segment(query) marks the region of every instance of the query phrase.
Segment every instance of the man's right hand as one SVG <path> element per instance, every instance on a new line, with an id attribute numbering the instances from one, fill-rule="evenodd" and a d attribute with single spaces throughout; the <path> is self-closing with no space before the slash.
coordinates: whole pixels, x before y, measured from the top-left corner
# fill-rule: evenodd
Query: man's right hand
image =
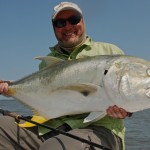
<path id="1" fill-rule="evenodd" d="M 6 92 L 7 94 L 8 88 L 8 83 L 6 81 L 2 80 L 0 80 L 0 94 L 7 95 Z"/>

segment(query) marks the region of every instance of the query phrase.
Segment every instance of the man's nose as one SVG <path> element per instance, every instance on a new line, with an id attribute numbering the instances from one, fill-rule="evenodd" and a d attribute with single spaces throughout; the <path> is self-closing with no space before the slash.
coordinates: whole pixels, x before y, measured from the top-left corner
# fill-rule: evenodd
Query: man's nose
<path id="1" fill-rule="evenodd" d="M 72 27 L 72 25 L 68 22 L 70 21 L 66 21 L 66 25 L 65 28 L 68 29 Z"/>

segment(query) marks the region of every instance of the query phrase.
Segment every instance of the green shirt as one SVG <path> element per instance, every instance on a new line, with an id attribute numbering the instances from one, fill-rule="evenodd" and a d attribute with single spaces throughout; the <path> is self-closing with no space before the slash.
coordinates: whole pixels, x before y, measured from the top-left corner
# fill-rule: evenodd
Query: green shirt
<path id="1" fill-rule="evenodd" d="M 60 49 L 58 45 L 54 45 L 56 46 L 50 48 L 50 52 L 51 51 L 48 55 L 48 56 L 52 56 L 67 60 L 68 59 L 76 59 L 85 57 L 90 56 L 101 55 L 105 55 L 124 54 L 122 50 L 116 46 L 112 44 L 100 42 L 96 42 L 92 41 L 92 39 L 87 36 L 87 38 L 85 42 L 79 47 L 75 48 L 73 52 L 70 54 L 65 51 L 61 49 Z M 47 121 L 45 124 L 53 127 L 56 128 L 64 123 L 67 123 L 72 129 L 77 128 L 85 127 L 89 125 L 90 124 L 84 123 L 83 124 L 83 119 L 89 114 L 81 114 L 83 115 L 66 116 L 62 117 Z M 107 116 L 103 118 L 96 122 L 92 123 L 92 125 L 99 126 L 103 126 L 108 129 L 109 129 L 118 136 L 122 139 L 124 146 L 124 139 L 125 129 L 123 123 L 121 119 L 117 119 Z M 41 135 L 47 133 L 49 130 L 45 128 L 39 127 L 39 134 Z M 40 69 L 46 66 L 46 65 L 43 61 L 39 66 Z"/>

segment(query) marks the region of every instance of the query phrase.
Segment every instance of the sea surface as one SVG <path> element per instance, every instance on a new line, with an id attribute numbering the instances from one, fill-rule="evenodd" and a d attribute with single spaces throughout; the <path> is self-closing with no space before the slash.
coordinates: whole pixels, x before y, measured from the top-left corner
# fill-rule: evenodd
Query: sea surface
<path id="1" fill-rule="evenodd" d="M 126 132 L 126 136 L 125 140 L 126 150 L 150 150 L 150 109 L 149 109 L 147 110 L 146 110 L 134 113 L 132 117 L 125 119 Z M 25 106 L 21 103 L 13 99 L 0 99 L 0 108 L 1 108 L 5 110 L 14 111 L 22 115 L 31 115 L 32 113 L 30 109 L 26 106 Z"/>

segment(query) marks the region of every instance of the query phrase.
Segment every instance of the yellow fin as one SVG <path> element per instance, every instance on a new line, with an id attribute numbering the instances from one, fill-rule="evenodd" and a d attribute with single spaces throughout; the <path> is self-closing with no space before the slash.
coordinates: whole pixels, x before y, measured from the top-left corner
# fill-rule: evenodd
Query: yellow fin
<path id="1" fill-rule="evenodd" d="M 16 92 L 16 90 L 12 88 L 8 88 L 8 90 L 6 94 L 7 95 L 14 95 Z"/>
<path id="2" fill-rule="evenodd" d="M 33 116 L 31 120 L 41 124 L 47 121 L 48 119 L 41 116 Z M 24 122 L 26 123 L 18 124 L 20 127 L 32 127 L 36 126 L 36 125 L 29 122 Z"/>

